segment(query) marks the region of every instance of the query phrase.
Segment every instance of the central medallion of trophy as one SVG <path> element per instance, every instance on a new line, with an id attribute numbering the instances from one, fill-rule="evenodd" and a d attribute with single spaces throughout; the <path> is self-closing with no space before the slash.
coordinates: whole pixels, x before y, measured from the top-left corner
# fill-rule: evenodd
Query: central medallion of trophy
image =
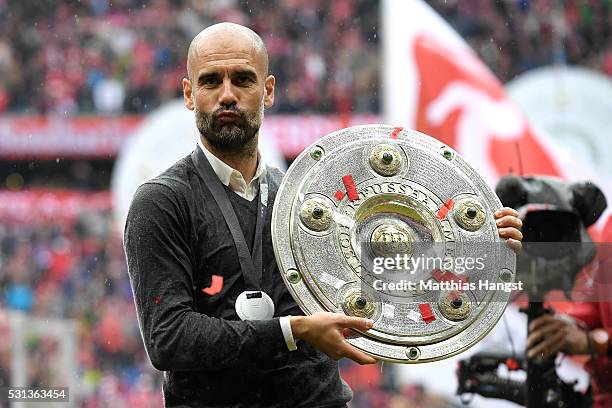
<path id="1" fill-rule="evenodd" d="M 413 234 L 407 226 L 403 226 L 398 223 L 394 224 L 388 223 L 390 224 L 382 224 L 375 228 L 370 237 L 370 244 L 375 254 L 381 257 L 388 256 L 392 256 L 400 253 L 410 255 L 412 254 L 412 245 L 415 241 Z"/>

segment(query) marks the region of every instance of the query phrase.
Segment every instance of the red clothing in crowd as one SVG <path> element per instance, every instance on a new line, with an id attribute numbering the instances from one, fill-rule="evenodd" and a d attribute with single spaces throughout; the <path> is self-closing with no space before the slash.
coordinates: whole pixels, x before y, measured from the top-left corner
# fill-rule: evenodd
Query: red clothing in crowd
<path id="1" fill-rule="evenodd" d="M 586 300 L 573 303 L 568 313 L 575 318 L 581 320 L 591 329 L 602 328 L 606 330 L 612 339 L 612 244 L 598 244 L 598 256 L 590 267 L 585 271 L 587 275 L 585 282 L 579 293 L 581 298 Z M 612 358 L 605 356 L 598 356 L 593 360 L 589 361 L 586 367 L 592 378 L 591 382 L 593 390 L 593 408 L 612 407 Z"/>

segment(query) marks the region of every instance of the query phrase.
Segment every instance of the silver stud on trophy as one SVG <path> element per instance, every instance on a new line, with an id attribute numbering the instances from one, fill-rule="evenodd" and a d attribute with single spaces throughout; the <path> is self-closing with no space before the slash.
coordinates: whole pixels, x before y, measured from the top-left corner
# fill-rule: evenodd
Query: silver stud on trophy
<path id="1" fill-rule="evenodd" d="M 400 154 L 395 147 L 388 144 L 383 144 L 373 147 L 370 157 L 369 162 L 373 169 L 379 174 L 385 176 L 391 176 L 396 174 L 400 169 L 402 161 Z"/>
<path id="2" fill-rule="evenodd" d="M 305 200 L 301 207 L 300 214 L 300 218 L 304 225 L 311 230 L 319 232 L 326 230 L 330 226 L 332 219 L 332 213 L 329 204 L 320 198 L 313 198 Z"/>
<path id="3" fill-rule="evenodd" d="M 468 231 L 477 231 L 484 224 L 486 217 L 485 211 L 482 205 L 474 198 L 468 198 L 460 201 L 456 204 L 453 212 L 455 221 L 459 224 L 460 227 Z"/>

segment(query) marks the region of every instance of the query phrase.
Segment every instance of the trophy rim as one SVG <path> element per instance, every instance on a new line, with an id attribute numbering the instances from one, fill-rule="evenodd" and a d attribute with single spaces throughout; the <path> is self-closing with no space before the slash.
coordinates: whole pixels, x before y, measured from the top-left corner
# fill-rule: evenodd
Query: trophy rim
<path id="1" fill-rule="evenodd" d="M 305 162 L 316 147 L 323 148 L 330 139 L 339 138 L 343 134 L 351 134 L 362 131 L 369 131 L 373 134 L 390 134 L 399 128 L 384 124 L 369 124 L 349 127 L 332 132 L 315 141 L 296 157 L 279 186 L 272 214 L 271 234 L 274 251 L 279 272 L 293 299 L 304 313 L 308 315 L 321 311 L 332 312 L 311 289 L 302 276 L 297 283 L 292 283 L 287 275 L 289 271 L 295 270 L 302 275 L 294 253 L 289 257 L 284 248 L 291 243 L 296 225 L 295 218 L 297 209 L 296 202 L 306 180 L 303 176 L 297 184 L 294 176 L 298 171 L 298 165 Z M 347 341 L 365 353 L 383 361 L 410 364 L 416 364 L 443 360 L 459 354 L 471 348 L 487 336 L 500 320 L 509 302 L 511 292 L 496 293 L 495 299 L 486 304 L 474 319 L 470 320 L 460 331 L 441 340 L 430 343 L 405 343 L 401 344 L 385 343 L 371 337 L 366 333 L 361 333 L 363 337 L 347 339 Z M 486 201 L 492 212 L 502 208 L 502 204 L 491 188 L 468 163 L 463 160 L 459 154 L 441 142 L 423 133 L 413 130 L 400 130 L 396 136 L 402 142 L 412 138 L 423 138 L 429 143 L 433 143 L 452 152 L 453 160 L 458 159 L 480 182 L 480 188 L 484 187 L 489 195 Z M 516 256 L 512 256 L 510 264 L 498 265 L 500 269 L 510 269 L 512 276 L 512 283 L 516 277 Z M 393 353 L 381 354 L 374 351 L 376 344 L 388 350 L 393 349 L 394 355 L 402 357 L 392 357 Z M 419 357 L 415 359 L 407 357 L 407 350 L 414 347 L 419 351 Z M 309 303 L 301 296 L 303 291 L 298 290 L 302 285 L 311 298 Z M 430 348 L 443 348 L 445 352 L 438 355 L 432 355 Z M 307 167 L 306 175 L 321 161 L 316 160 Z M 495 242 L 500 243 L 504 241 L 495 233 Z M 381 137 L 371 137 L 383 144 L 385 140 Z M 506 249 L 513 254 L 511 248 Z M 490 305 L 494 302 L 500 305 Z M 281 233 L 280 228 L 286 229 Z"/>

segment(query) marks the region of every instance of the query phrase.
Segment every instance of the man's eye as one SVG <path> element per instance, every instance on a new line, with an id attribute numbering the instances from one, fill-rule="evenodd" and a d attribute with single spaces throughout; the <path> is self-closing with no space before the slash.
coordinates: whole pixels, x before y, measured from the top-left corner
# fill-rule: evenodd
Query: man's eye
<path id="1" fill-rule="evenodd" d="M 244 85 L 248 84 L 252 81 L 250 77 L 246 76 L 239 76 L 235 78 L 235 83 L 239 85 Z"/>
<path id="2" fill-rule="evenodd" d="M 218 85 L 219 81 L 217 78 L 212 78 L 205 78 L 201 80 L 201 85 L 207 87 L 215 86 Z"/>

